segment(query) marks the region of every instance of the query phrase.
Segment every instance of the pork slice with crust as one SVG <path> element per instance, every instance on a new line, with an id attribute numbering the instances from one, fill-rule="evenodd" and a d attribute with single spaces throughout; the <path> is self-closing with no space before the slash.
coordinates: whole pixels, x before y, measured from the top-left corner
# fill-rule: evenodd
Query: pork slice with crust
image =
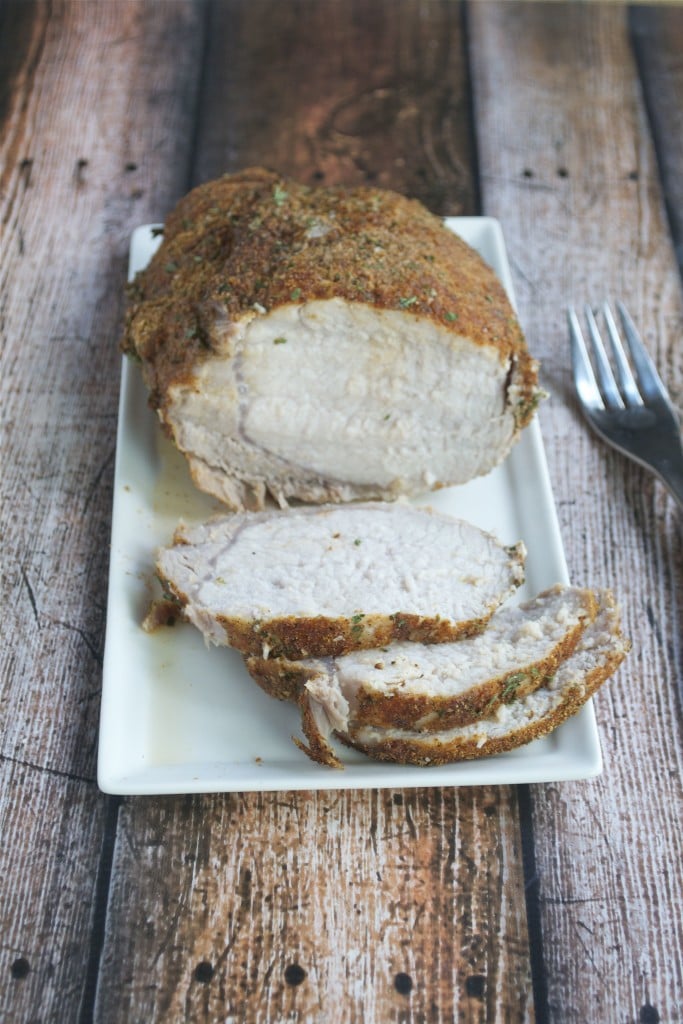
<path id="1" fill-rule="evenodd" d="M 454 642 L 431 645 L 407 642 L 392 643 L 385 648 L 352 652 L 336 658 L 310 659 L 297 663 L 280 659 L 247 658 L 247 667 L 254 679 L 272 695 L 297 701 L 316 721 L 315 733 L 336 731 L 346 736 L 365 726 L 406 729 L 430 734 L 473 722 L 494 712 L 503 703 L 519 698 L 541 687 L 573 650 L 598 610 L 596 600 L 591 590 L 558 585 L 519 606 L 500 609 L 494 614 L 481 634 Z"/>
<path id="2" fill-rule="evenodd" d="M 312 693 L 304 691 L 301 696 L 303 724 L 307 742 L 295 741 L 312 759 L 332 767 L 344 767 L 329 742 L 333 733 L 344 742 L 375 759 L 424 766 L 444 764 L 484 757 L 512 750 L 548 734 L 577 712 L 595 692 L 616 670 L 630 649 L 630 643 L 622 635 L 617 608 L 610 591 L 597 592 L 597 614 L 586 626 L 571 652 L 559 664 L 556 671 L 544 676 L 541 685 L 529 690 L 521 686 L 506 696 L 503 688 L 494 709 L 486 708 L 480 717 L 468 723 L 431 731 L 419 728 L 386 727 L 349 722 L 347 708 L 331 702 L 323 705 Z"/>
<path id="3" fill-rule="evenodd" d="M 523 580 L 524 547 L 520 544 L 508 548 L 474 525 L 402 502 L 306 507 L 229 515 L 180 532 L 171 547 L 160 550 L 156 570 L 167 591 L 178 601 L 185 618 L 194 623 L 211 643 L 230 645 L 244 653 L 296 659 L 336 654 L 378 646 L 400 638 L 435 643 L 479 632 L 496 609 Z"/>
<path id="4" fill-rule="evenodd" d="M 428 766 L 480 758 L 510 751 L 549 734 L 577 712 L 617 669 L 630 649 L 630 643 L 621 633 L 618 610 L 609 591 L 599 595 L 600 605 L 597 617 L 586 629 L 573 652 L 544 686 L 521 698 L 501 705 L 495 714 L 479 722 L 427 735 L 414 730 L 384 729 L 361 727 L 342 739 L 375 759 L 398 763 Z"/>

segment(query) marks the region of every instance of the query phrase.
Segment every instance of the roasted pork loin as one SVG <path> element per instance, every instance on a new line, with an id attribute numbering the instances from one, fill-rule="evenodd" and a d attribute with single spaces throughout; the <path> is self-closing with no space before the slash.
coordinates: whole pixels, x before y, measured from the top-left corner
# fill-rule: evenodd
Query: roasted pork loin
<path id="1" fill-rule="evenodd" d="M 171 439 L 186 455 L 195 484 L 236 509 L 261 508 L 269 495 L 283 506 L 292 498 L 315 503 L 413 495 L 482 475 L 502 460 L 532 413 L 538 398 L 536 365 L 529 354 L 516 317 L 497 276 L 478 255 L 417 202 L 377 189 L 308 188 L 259 168 L 204 184 L 184 198 L 166 220 L 162 247 L 132 285 L 123 348 L 141 362 L 151 401 Z"/>

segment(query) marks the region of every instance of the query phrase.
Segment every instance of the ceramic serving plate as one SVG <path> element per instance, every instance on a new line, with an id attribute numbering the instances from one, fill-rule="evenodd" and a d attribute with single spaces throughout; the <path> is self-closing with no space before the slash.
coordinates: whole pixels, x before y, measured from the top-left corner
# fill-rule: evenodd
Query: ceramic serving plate
<path id="1" fill-rule="evenodd" d="M 98 781 L 102 791 L 118 794 L 163 794 L 197 792 L 478 785 L 583 779 L 601 772 L 601 753 L 592 703 L 548 737 L 511 753 L 447 766 L 423 768 L 382 764 L 341 746 L 344 771 L 313 764 L 292 742 L 291 736 L 300 735 L 298 709 L 269 698 L 249 678 L 239 655 L 229 649 L 207 648 L 194 626 L 182 624 L 147 635 L 139 627 L 152 598 L 158 595 L 153 566 L 156 547 L 168 543 L 179 519 L 196 522 L 222 510 L 218 503 L 194 489 L 184 461 L 161 432 L 156 416 L 150 411 L 138 367 L 124 359 L 119 412 L 108 603 L 99 740 Z M 430 495 L 418 502 L 471 521 L 496 534 L 506 545 L 522 539 L 528 548 L 527 579 L 517 598 L 521 600 L 556 582 L 567 582 L 568 577 L 538 422 L 534 420 L 504 463 L 486 477 Z M 446 224 L 479 252 L 498 274 L 513 301 L 511 278 L 499 222 L 489 218 L 450 218 Z M 158 242 L 148 225 L 133 233 L 130 256 L 130 276 L 146 265 Z"/>

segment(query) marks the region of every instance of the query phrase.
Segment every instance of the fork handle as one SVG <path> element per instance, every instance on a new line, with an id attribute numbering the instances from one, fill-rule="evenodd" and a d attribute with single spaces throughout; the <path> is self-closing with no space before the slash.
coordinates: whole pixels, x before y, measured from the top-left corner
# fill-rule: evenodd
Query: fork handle
<path id="1" fill-rule="evenodd" d="M 661 464 L 654 467 L 654 471 L 663 484 L 665 485 L 678 504 L 679 508 L 683 510 L 683 457 L 673 463 L 669 460 L 666 460 Z"/>

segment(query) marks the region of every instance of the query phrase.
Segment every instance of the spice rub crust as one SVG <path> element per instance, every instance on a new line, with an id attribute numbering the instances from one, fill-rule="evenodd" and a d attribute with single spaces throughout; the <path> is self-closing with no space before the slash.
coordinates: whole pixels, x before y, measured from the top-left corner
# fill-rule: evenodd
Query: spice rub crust
<path id="1" fill-rule="evenodd" d="M 516 409 L 517 427 L 523 427 L 533 414 L 537 393 L 537 366 L 529 354 L 517 318 L 496 275 L 472 248 L 455 235 L 419 203 L 392 192 L 370 188 L 308 187 L 261 168 L 252 168 L 199 186 L 182 199 L 168 217 L 163 232 L 163 242 L 148 267 L 131 283 L 122 350 L 141 360 L 152 406 L 163 414 L 168 388 L 177 384 L 191 384 L 194 368 L 228 343 L 231 325 L 284 305 L 336 298 L 434 320 L 453 334 L 498 350 L 501 362 L 514 361 L 522 395 Z"/>

